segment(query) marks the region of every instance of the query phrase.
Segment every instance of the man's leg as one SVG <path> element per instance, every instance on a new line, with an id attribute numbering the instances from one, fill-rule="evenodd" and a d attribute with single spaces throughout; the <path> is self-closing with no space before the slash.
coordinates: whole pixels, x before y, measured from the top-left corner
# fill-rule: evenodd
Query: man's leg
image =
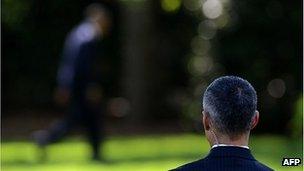
<path id="1" fill-rule="evenodd" d="M 101 124 L 99 116 L 98 117 L 99 112 L 96 110 L 87 108 L 86 112 L 84 117 L 85 117 L 84 121 L 85 121 L 84 125 L 85 125 L 89 142 L 92 148 L 92 159 L 95 160 L 100 160 L 100 145 L 102 138 L 100 130 Z"/>
<path id="2" fill-rule="evenodd" d="M 37 131 L 33 134 L 35 140 L 38 145 L 42 147 L 52 143 L 54 143 L 60 140 L 70 131 L 72 127 L 74 127 L 79 120 L 79 110 L 77 107 L 73 107 L 71 106 L 66 117 L 63 119 L 56 122 L 51 125 L 49 129 L 45 130 Z"/>

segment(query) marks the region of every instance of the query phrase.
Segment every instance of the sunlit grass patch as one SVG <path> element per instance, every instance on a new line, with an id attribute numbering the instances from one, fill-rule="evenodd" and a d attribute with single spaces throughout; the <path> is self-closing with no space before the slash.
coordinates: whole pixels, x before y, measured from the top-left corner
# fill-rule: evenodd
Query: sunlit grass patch
<path id="1" fill-rule="evenodd" d="M 206 140 L 201 135 L 191 134 L 184 134 L 180 135 L 157 135 L 116 137 L 111 137 L 107 139 L 104 145 L 103 152 L 106 162 L 102 163 L 90 161 L 90 150 L 88 145 L 83 140 L 77 139 L 69 139 L 63 142 L 49 146 L 46 150 L 48 159 L 44 162 L 39 161 L 39 150 L 32 142 L 21 142 L 11 141 L 2 143 L 1 156 L 2 170 L 7 171 L 47 171 L 52 170 L 61 171 L 81 171 L 86 170 L 90 171 L 105 170 L 143 170 L 147 171 L 151 170 L 167 170 L 178 166 L 187 162 L 199 159 L 208 154 L 209 150 L 209 146 Z M 251 137 L 250 148 L 257 159 L 276 170 L 289 170 L 293 171 L 302 170 L 302 167 L 282 167 L 281 162 L 283 157 L 301 157 L 302 152 L 301 141 L 291 140 L 283 137 L 275 136 L 265 136 Z"/>

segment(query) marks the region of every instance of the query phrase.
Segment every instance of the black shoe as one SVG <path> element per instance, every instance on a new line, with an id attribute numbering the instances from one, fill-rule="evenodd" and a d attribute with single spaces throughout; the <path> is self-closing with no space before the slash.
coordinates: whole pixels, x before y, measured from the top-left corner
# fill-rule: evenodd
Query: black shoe
<path id="1" fill-rule="evenodd" d="M 107 161 L 103 158 L 105 157 L 102 157 L 98 154 L 93 154 L 92 159 L 91 157 L 92 161 L 101 162 L 105 163 Z"/>

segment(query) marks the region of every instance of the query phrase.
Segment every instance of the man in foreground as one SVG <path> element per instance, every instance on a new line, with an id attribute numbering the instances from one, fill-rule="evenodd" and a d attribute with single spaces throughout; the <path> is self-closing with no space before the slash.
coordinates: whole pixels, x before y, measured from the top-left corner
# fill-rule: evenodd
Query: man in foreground
<path id="1" fill-rule="evenodd" d="M 192 171 L 270 171 L 271 169 L 255 160 L 250 151 L 248 144 L 250 132 L 257 124 L 259 120 L 259 112 L 256 110 L 257 106 L 257 97 L 256 92 L 249 82 L 239 77 L 233 76 L 225 76 L 217 79 L 210 84 L 206 90 L 203 97 L 203 112 L 202 121 L 206 137 L 211 147 L 210 153 L 205 158 L 182 166 L 173 170 Z"/>

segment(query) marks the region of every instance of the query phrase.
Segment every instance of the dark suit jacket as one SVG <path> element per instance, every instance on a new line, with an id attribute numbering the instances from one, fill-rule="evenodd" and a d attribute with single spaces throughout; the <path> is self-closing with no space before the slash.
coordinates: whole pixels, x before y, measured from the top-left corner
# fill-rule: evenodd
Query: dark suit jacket
<path id="1" fill-rule="evenodd" d="M 203 159 L 184 165 L 175 169 L 172 170 L 177 171 L 269 171 L 273 170 L 255 160 L 251 153 L 249 149 L 238 147 L 225 146 L 223 147 L 216 147 L 212 149 L 208 155 L 208 156 Z"/>
<path id="2" fill-rule="evenodd" d="M 73 95 L 78 94 L 79 97 L 87 87 L 86 86 L 91 82 L 97 81 L 93 77 L 92 70 L 92 66 L 96 61 L 97 43 L 98 35 L 95 33 L 93 23 L 85 21 L 79 25 L 74 28 L 68 35 L 65 43 L 61 61 L 59 66 L 57 78 L 58 86 L 70 90 Z"/>

